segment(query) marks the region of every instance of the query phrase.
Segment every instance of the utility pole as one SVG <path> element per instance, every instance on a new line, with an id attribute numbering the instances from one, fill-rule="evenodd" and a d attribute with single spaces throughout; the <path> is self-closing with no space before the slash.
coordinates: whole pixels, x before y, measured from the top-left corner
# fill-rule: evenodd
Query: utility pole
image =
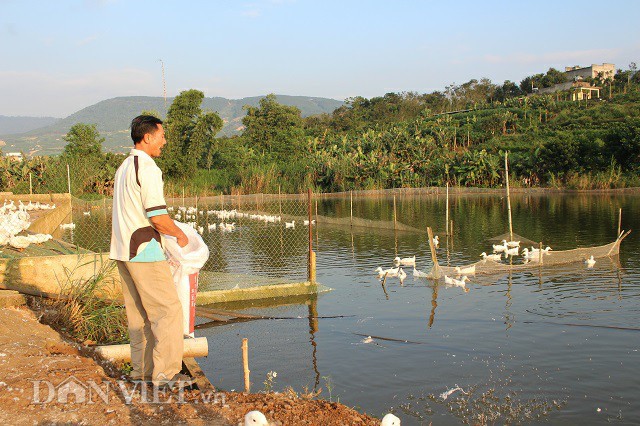
<path id="1" fill-rule="evenodd" d="M 167 95 L 166 88 L 165 73 L 164 64 L 162 59 L 159 59 L 160 63 L 161 63 L 162 73 L 163 90 L 164 102 L 165 110 L 167 107 Z"/>

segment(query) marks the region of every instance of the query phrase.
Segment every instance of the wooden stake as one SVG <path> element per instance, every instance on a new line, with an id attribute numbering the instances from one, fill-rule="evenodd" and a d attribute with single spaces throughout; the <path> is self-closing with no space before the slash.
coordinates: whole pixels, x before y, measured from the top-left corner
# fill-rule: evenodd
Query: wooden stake
<path id="1" fill-rule="evenodd" d="M 513 233 L 512 220 L 511 207 L 510 198 L 509 181 L 508 158 L 508 152 L 505 152 L 505 176 L 506 186 L 507 198 L 508 214 L 510 241 L 513 241 Z"/>
<path id="2" fill-rule="evenodd" d="M 350 194 L 350 225 L 352 228 L 353 224 L 353 192 L 351 189 Z"/>
<path id="3" fill-rule="evenodd" d="M 33 194 L 32 181 L 32 174 L 30 171 L 29 176 L 30 193 L 31 196 Z"/>
<path id="4" fill-rule="evenodd" d="M 68 189 L 68 193 L 71 194 L 71 190 L 70 173 L 70 169 L 68 164 L 66 165 L 67 171 Z"/>
<path id="5" fill-rule="evenodd" d="M 433 233 L 431 228 L 427 226 L 427 231 L 428 235 L 430 251 L 431 251 L 431 255 L 434 266 L 433 267 L 433 278 L 437 279 L 440 278 L 440 273 L 439 266 L 437 258 L 436 250 L 433 241 Z"/>
<path id="6" fill-rule="evenodd" d="M 397 227 L 397 217 L 396 200 L 396 196 L 394 193 L 393 200 L 393 211 L 394 227 L 394 231 Z"/>
<path id="7" fill-rule="evenodd" d="M 542 249 L 542 242 L 539 242 L 539 265 L 542 265 L 542 258 L 543 254 Z"/>
<path id="8" fill-rule="evenodd" d="M 281 194 L 281 187 L 282 186 L 278 185 L 278 194 L 279 210 L 279 214 L 281 217 L 282 213 Z"/>
<path id="9" fill-rule="evenodd" d="M 308 219 L 309 223 L 308 230 L 308 250 L 309 272 L 308 277 L 310 282 L 315 282 L 315 270 L 314 255 L 312 247 L 313 235 L 312 212 L 312 192 L 310 188 L 308 190 Z"/>
<path id="10" fill-rule="evenodd" d="M 619 217 L 618 224 L 617 237 L 619 237 L 621 233 L 621 226 L 622 214 L 622 210 L 620 207 L 619 212 Z"/>
<path id="11" fill-rule="evenodd" d="M 245 392 L 248 393 L 250 392 L 250 374 L 248 358 L 248 339 L 243 337 L 242 346 L 243 368 L 244 372 L 244 376 Z"/>
<path id="12" fill-rule="evenodd" d="M 446 214 L 445 223 L 446 231 L 445 229 L 446 236 L 449 236 L 449 188 L 449 184 L 447 181 L 446 186 Z"/>

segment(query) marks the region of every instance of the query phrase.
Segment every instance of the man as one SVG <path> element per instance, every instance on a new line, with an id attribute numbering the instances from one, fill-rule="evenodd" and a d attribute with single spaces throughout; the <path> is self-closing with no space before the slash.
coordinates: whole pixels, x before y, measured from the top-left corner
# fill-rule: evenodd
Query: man
<path id="1" fill-rule="evenodd" d="M 181 247 L 187 246 L 188 240 L 186 236 L 168 215 L 163 193 L 162 173 L 153 159 L 159 157 L 166 142 L 162 121 L 154 116 L 142 115 L 133 119 L 131 126 L 131 137 L 135 146 L 116 172 L 114 186 L 110 258 L 116 261 L 121 278 L 130 338 L 132 370 L 130 377 L 134 380 L 152 381 L 155 386 L 172 386 L 189 381 L 189 377 L 181 374 L 183 350 L 183 332 L 182 307 L 162 247 L 162 234 L 174 236 Z"/>

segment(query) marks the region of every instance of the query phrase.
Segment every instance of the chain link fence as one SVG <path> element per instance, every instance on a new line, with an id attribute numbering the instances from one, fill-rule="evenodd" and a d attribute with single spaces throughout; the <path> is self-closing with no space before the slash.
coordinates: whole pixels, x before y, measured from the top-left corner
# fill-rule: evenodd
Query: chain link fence
<path id="1" fill-rule="evenodd" d="M 209 248 L 210 256 L 200 274 L 200 291 L 253 287 L 263 285 L 306 282 L 309 276 L 309 233 L 308 214 L 311 201 L 308 194 L 256 194 L 231 196 L 166 198 L 170 217 L 190 225 L 198 231 Z M 21 180 L 4 179 L 0 191 L 0 221 L 0 257 L 9 258 L 90 252 L 109 252 L 111 234 L 112 198 L 86 187 L 85 182 L 94 181 L 90 167 L 51 161 L 44 168 L 34 171 L 32 163 Z M 20 242 L 14 238 L 13 245 L 9 243 L 12 237 L 28 237 L 32 239 Z M 6 167 L 3 172 L 6 179 Z"/>

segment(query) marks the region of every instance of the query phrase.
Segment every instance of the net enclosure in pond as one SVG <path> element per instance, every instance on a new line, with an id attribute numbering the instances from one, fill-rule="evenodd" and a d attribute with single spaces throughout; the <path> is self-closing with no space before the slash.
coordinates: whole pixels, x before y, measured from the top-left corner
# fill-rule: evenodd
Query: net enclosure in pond
<path id="1" fill-rule="evenodd" d="M 477 262 L 456 267 L 448 266 L 440 266 L 437 262 L 426 275 L 426 278 L 439 279 L 445 276 L 495 274 L 507 272 L 527 271 L 536 268 L 580 262 L 584 262 L 592 256 L 594 259 L 617 256 L 619 252 L 621 242 L 629 235 L 631 231 L 622 231 L 615 241 L 605 245 L 589 247 L 584 247 L 568 250 L 557 251 L 544 249 L 535 251 L 526 258 L 520 255 L 513 257 L 509 257 L 508 263 L 487 258 Z"/>

